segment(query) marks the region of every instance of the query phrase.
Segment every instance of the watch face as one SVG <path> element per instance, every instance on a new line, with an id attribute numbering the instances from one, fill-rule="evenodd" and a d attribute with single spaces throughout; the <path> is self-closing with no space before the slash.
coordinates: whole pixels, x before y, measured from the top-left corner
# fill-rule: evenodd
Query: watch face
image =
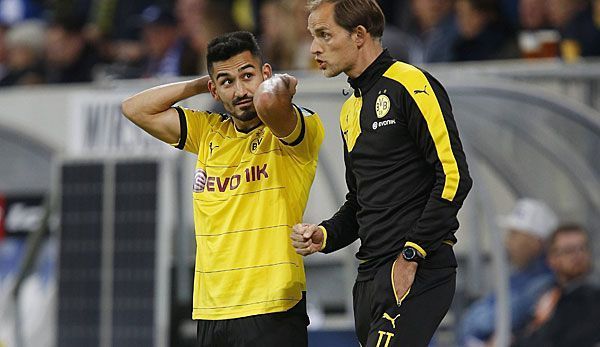
<path id="1" fill-rule="evenodd" d="M 416 253 L 416 251 L 412 248 L 408 247 L 403 249 L 403 255 L 406 260 L 411 260 L 415 257 Z"/>

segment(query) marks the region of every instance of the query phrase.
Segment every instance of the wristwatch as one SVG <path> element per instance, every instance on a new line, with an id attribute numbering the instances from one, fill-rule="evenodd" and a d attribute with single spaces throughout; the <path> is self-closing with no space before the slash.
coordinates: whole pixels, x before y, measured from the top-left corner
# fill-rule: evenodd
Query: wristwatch
<path id="1" fill-rule="evenodd" d="M 403 258 L 407 261 L 410 261 L 419 263 L 423 258 L 419 252 L 414 248 L 409 246 L 402 248 L 401 254 Z"/>

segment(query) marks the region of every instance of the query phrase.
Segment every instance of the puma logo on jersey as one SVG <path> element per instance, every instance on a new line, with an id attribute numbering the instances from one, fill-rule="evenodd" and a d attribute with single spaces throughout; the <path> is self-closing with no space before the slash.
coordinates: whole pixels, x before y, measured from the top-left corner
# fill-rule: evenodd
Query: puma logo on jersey
<path id="1" fill-rule="evenodd" d="M 427 95 L 429 95 L 426 89 L 428 87 L 425 85 L 423 90 L 414 90 L 414 93 L 415 95 L 423 93 Z"/>
<path id="2" fill-rule="evenodd" d="M 216 145 L 213 146 L 213 142 L 211 142 L 209 143 L 210 155 L 212 155 L 214 149 L 218 148 L 220 146 Z"/>
<path id="3" fill-rule="evenodd" d="M 384 313 L 382 317 L 382 318 L 390 321 L 392 325 L 392 326 L 395 330 L 395 321 L 399 316 L 400 318 L 400 314 L 396 315 L 393 319 L 389 314 L 385 313 Z"/>

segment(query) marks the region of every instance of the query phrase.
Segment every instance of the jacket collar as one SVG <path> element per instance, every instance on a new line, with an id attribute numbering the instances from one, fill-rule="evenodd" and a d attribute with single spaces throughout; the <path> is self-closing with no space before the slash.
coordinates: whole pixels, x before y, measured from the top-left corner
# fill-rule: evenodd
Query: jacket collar
<path id="1" fill-rule="evenodd" d="M 368 91 L 396 60 L 389 54 L 388 49 L 384 49 L 382 53 L 364 70 L 360 76 L 354 79 L 348 77 L 348 82 L 354 90 L 354 95 L 358 97 L 368 92 Z"/>

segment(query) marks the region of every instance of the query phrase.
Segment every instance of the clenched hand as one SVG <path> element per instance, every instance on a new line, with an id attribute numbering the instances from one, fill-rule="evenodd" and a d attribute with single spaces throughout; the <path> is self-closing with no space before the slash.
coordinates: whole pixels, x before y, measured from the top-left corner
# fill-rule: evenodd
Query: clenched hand
<path id="1" fill-rule="evenodd" d="M 323 246 L 324 238 L 323 232 L 317 225 L 303 223 L 294 225 L 292 233 L 291 232 L 292 245 L 298 254 L 305 256 L 312 254 L 321 250 Z"/>

